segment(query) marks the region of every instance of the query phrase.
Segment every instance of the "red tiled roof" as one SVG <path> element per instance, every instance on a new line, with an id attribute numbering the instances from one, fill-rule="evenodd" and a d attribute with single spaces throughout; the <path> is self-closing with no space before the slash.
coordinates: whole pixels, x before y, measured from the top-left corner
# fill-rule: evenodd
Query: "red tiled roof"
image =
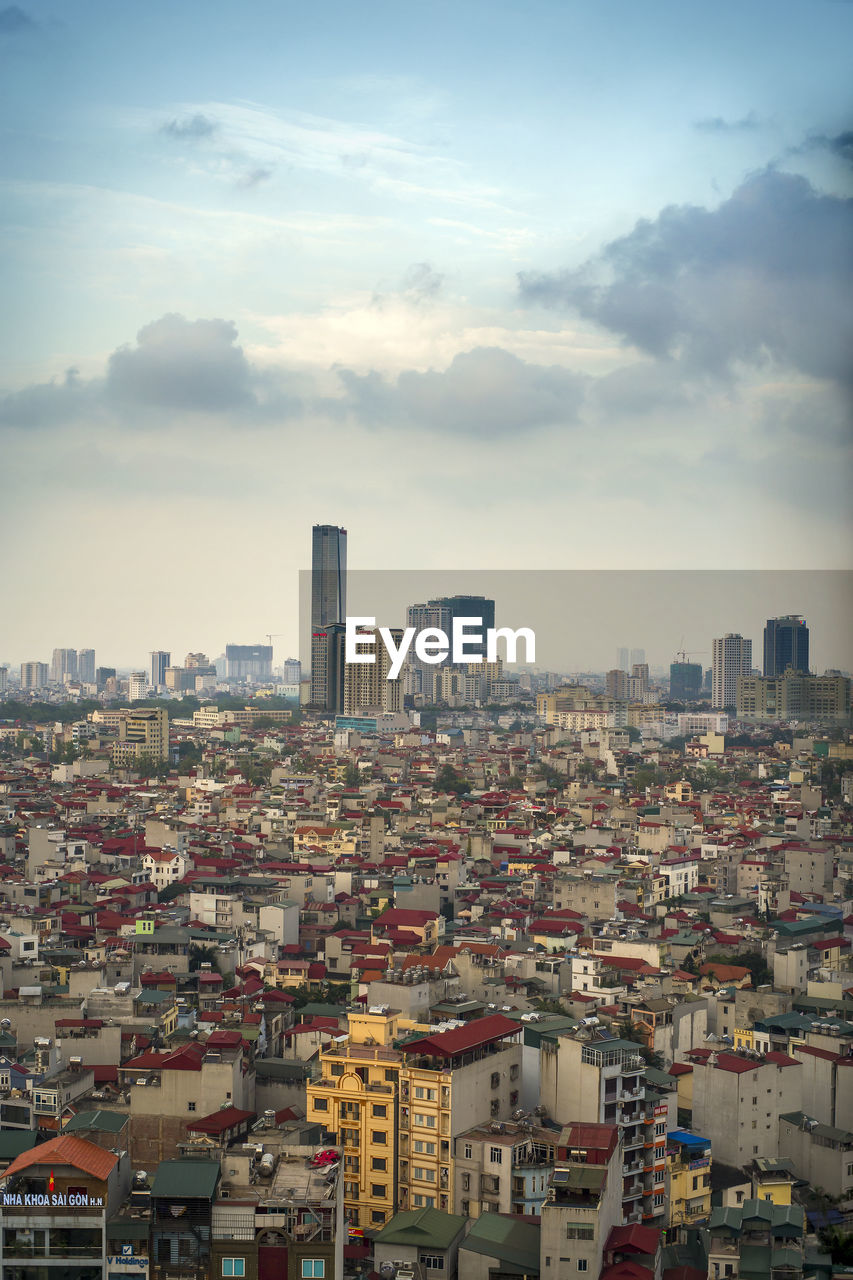
<path id="1" fill-rule="evenodd" d="M 451 1057 L 519 1032 L 520 1024 L 499 1014 L 494 1014 L 471 1022 L 462 1027 L 411 1041 L 402 1047 L 402 1051 L 407 1054 L 416 1053 L 439 1057 Z"/>
<path id="2" fill-rule="evenodd" d="M 69 1135 L 62 1135 L 21 1154 L 3 1172 L 6 1179 L 35 1165 L 68 1166 L 78 1169 L 92 1177 L 104 1181 L 118 1162 L 119 1156 L 86 1140 Z"/>
<path id="3" fill-rule="evenodd" d="M 187 1123 L 187 1133 L 199 1132 L 211 1135 L 219 1135 L 229 1130 L 254 1119 L 256 1112 L 243 1110 L 230 1105 L 200 1119 Z"/>

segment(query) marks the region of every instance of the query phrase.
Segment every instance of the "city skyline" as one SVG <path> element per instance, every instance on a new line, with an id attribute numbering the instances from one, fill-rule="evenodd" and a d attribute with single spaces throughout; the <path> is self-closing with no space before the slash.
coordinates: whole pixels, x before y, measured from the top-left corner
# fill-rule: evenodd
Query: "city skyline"
<path id="1" fill-rule="evenodd" d="M 61 621 L 66 636 L 93 636 L 97 649 L 132 662 L 141 582 L 156 593 L 162 618 L 191 620 L 205 644 L 222 629 L 220 583 L 240 582 L 246 643 L 282 630 L 271 602 L 305 564 L 304 529 L 325 512 L 360 535 L 355 568 L 749 568 L 848 567 L 851 541 L 849 400 L 851 187 L 846 53 L 853 35 L 850 5 L 788 0 L 708 13 L 656 0 L 641 11 L 621 0 L 601 11 L 569 3 L 434 5 L 427 14 L 378 4 L 363 12 L 331 1 L 297 19 L 268 0 L 256 0 L 246 21 L 222 5 L 74 6 L 51 0 L 22 0 L 0 28 L 4 110 L 0 429 L 4 474 L 4 592 L 16 602 L 0 625 L 0 652 L 27 661 Z M 544 536 L 547 514 L 578 536 Z"/>

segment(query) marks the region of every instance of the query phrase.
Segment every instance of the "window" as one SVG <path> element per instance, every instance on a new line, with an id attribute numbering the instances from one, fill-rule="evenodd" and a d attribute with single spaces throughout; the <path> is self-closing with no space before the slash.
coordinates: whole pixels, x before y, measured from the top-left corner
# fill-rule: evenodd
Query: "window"
<path id="1" fill-rule="evenodd" d="M 572 1240 L 593 1240 L 595 1237 L 595 1227 L 593 1224 L 573 1223 L 567 1224 L 566 1234 L 566 1238 Z"/>
<path id="2" fill-rule="evenodd" d="M 462 1175 L 461 1181 L 462 1191 L 470 1191 L 470 1175 L 466 1173 Z"/>
<path id="3" fill-rule="evenodd" d="M 468 1216 L 470 1211 L 470 1201 L 466 1199 L 461 1201 L 460 1208 L 462 1216 Z"/>
<path id="4" fill-rule="evenodd" d="M 473 1155 L 473 1151 L 472 1144 L 468 1143 L 464 1144 L 463 1154 L 465 1159 L 471 1159 Z"/>
<path id="5" fill-rule="evenodd" d="M 384 1211 L 378 1210 L 374 1210 L 371 1214 L 371 1221 L 378 1224 L 383 1224 L 386 1220 L 386 1215 Z"/>
<path id="6" fill-rule="evenodd" d="M 392 1069 L 386 1069 L 384 1074 L 386 1081 L 395 1081 L 397 1073 Z"/>
<path id="7" fill-rule="evenodd" d="M 490 1149 L 490 1163 L 502 1163 L 502 1147 L 491 1146 Z"/>
<path id="8" fill-rule="evenodd" d="M 414 1178 L 423 1181 L 435 1182 L 435 1170 L 430 1168 L 413 1166 L 412 1172 Z"/>
<path id="9" fill-rule="evenodd" d="M 500 1084 L 500 1075 L 497 1071 L 491 1074 L 491 1089 L 494 1090 L 499 1088 Z"/>
<path id="10" fill-rule="evenodd" d="M 490 1105 L 490 1113 L 491 1117 L 495 1117 L 499 1114 L 500 1108 L 500 1104 L 498 1099 L 492 1099 Z"/>
<path id="11" fill-rule="evenodd" d="M 653 1200 L 654 1207 L 657 1208 L 662 1207 L 664 1203 L 665 1197 L 664 1193 L 655 1193 Z"/>
<path id="12" fill-rule="evenodd" d="M 302 1280 L 325 1280 L 325 1259 L 317 1259 L 303 1258 L 301 1265 L 301 1274 Z"/>
<path id="13" fill-rule="evenodd" d="M 372 1142 L 377 1145 L 383 1145 L 387 1144 L 387 1134 L 383 1131 L 372 1131 L 371 1138 Z"/>
<path id="14" fill-rule="evenodd" d="M 426 1140 L 416 1139 L 413 1143 L 414 1152 L 418 1154 L 425 1154 L 434 1155 L 436 1150 L 435 1143 Z"/>
<path id="15" fill-rule="evenodd" d="M 518 1079 L 519 1073 L 519 1069 L 518 1064 L 514 1064 L 510 1066 L 509 1077 L 511 1081 Z"/>
<path id="16" fill-rule="evenodd" d="M 222 1269 L 221 1273 L 223 1277 L 243 1277 L 245 1274 L 245 1258 L 222 1258 Z"/>
<path id="17" fill-rule="evenodd" d="M 188 1101 L 187 1108 L 188 1112 L 196 1112 L 196 1101 Z"/>
<path id="18" fill-rule="evenodd" d="M 314 1109 L 320 1111 L 328 1111 L 328 1099 L 324 1097 L 322 1098 L 315 1098 L 313 1101 Z"/>
<path id="19" fill-rule="evenodd" d="M 435 1197 L 416 1194 L 412 1197 L 414 1206 L 417 1208 L 425 1207 L 426 1208 L 435 1208 Z"/>
<path id="20" fill-rule="evenodd" d="M 514 1107 L 517 1106 L 518 1102 L 519 1095 L 517 1090 L 515 1090 L 510 1092 L 509 1099 L 510 1105 Z"/>
<path id="21" fill-rule="evenodd" d="M 372 1115 L 375 1117 L 385 1118 L 387 1114 L 387 1107 L 383 1104 L 374 1104 L 372 1107 Z"/>
<path id="22" fill-rule="evenodd" d="M 416 1099 L 423 1100 L 428 1100 L 432 1101 L 436 1099 L 437 1095 L 436 1090 L 431 1088 L 427 1088 L 422 1086 L 416 1086 L 414 1089 L 414 1095 Z"/>
<path id="23" fill-rule="evenodd" d="M 386 1158 L 372 1158 L 371 1164 L 371 1168 L 376 1171 L 385 1171 L 387 1167 L 387 1162 Z"/>
<path id="24" fill-rule="evenodd" d="M 422 1267 L 427 1270 L 444 1270 L 444 1255 L 421 1254 L 419 1260 Z"/>
<path id="25" fill-rule="evenodd" d="M 436 1117 L 433 1115 L 428 1115 L 424 1113 L 420 1113 L 414 1112 L 414 1124 L 422 1127 L 435 1128 L 436 1126 Z"/>
<path id="26" fill-rule="evenodd" d="M 588 1269 L 588 1260 L 580 1257 L 577 1261 L 577 1270 L 580 1272 L 586 1272 Z"/>
<path id="27" fill-rule="evenodd" d="M 387 1190 L 385 1184 L 371 1184 L 371 1193 L 372 1197 L 382 1199 L 386 1198 Z"/>

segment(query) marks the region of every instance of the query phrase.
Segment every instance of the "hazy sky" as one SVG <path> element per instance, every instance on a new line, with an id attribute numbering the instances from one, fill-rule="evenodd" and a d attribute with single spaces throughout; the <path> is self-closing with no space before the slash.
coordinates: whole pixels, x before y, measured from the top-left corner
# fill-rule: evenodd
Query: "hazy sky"
<path id="1" fill-rule="evenodd" d="M 99 663 L 141 664 L 152 647 L 211 652 L 274 633 L 277 662 L 296 639 L 297 571 L 309 564 L 312 522 L 347 526 L 352 568 L 848 568 L 851 543 L 850 386 L 853 343 L 852 4 L 839 0 L 781 0 L 704 6 L 649 0 L 395 4 L 79 0 L 0 0 L 0 284 L 0 472 L 2 476 L 0 660 L 48 659 L 53 646 L 95 646 Z M 625 642 L 642 644 L 644 605 L 635 603 Z"/>

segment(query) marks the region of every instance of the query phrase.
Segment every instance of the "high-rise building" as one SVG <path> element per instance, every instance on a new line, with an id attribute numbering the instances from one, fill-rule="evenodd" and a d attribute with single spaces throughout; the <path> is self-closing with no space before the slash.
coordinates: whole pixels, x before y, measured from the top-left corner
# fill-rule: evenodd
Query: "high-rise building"
<path id="1" fill-rule="evenodd" d="M 790 615 L 767 620 L 764 630 L 764 656 L 763 673 L 766 678 L 782 676 L 788 669 L 806 675 L 809 670 L 809 630 L 804 618 L 798 615 Z"/>
<path id="2" fill-rule="evenodd" d="M 48 683 L 49 671 L 48 664 L 35 661 L 21 663 L 21 689 L 33 689 L 42 688 Z"/>
<path id="3" fill-rule="evenodd" d="M 712 666 L 712 707 L 719 708 L 736 705 L 737 695 L 737 683 L 739 676 L 750 676 L 752 668 L 752 641 L 744 638 L 738 633 L 728 633 L 723 637 L 713 639 Z"/>
<path id="4" fill-rule="evenodd" d="M 133 672 L 129 674 L 128 683 L 128 699 L 132 702 L 143 700 L 148 696 L 148 680 L 145 672 Z"/>
<path id="5" fill-rule="evenodd" d="M 116 677 L 116 669 L 111 667 L 97 667 L 95 673 L 95 683 L 100 690 L 105 687 L 108 681 L 115 681 Z"/>
<path id="6" fill-rule="evenodd" d="M 71 679 L 77 679 L 78 670 L 77 663 L 77 653 L 75 649 L 65 648 L 54 648 L 53 653 L 50 674 L 51 683 L 62 684 Z"/>
<path id="7" fill-rule="evenodd" d="M 164 688 L 166 683 L 165 674 L 166 670 L 171 664 L 171 654 L 167 651 L 152 651 L 150 655 L 151 663 L 151 673 L 150 682 L 153 689 L 159 689 Z"/>
<path id="8" fill-rule="evenodd" d="M 311 621 L 313 630 L 331 623 L 344 622 L 346 615 L 347 534 L 345 529 L 330 525 L 314 525 L 312 532 Z"/>
<path id="9" fill-rule="evenodd" d="M 619 647 L 617 650 L 617 669 L 627 673 L 629 668 L 629 649 L 626 647 Z"/>
<path id="10" fill-rule="evenodd" d="M 339 684 L 335 675 L 343 658 L 343 639 L 338 643 L 337 636 L 329 629 L 344 624 L 346 615 L 346 588 L 347 534 L 345 529 L 330 525 L 314 525 L 312 531 L 311 621 L 311 703 L 328 710 L 339 710 L 338 701 L 342 693 L 342 677 Z"/>
<path id="11" fill-rule="evenodd" d="M 674 701 L 687 701 L 700 698 L 702 690 L 703 670 L 701 664 L 677 661 L 670 664 L 670 698 Z"/>
<path id="12" fill-rule="evenodd" d="M 377 630 L 368 633 L 374 638 L 372 648 L 375 659 L 373 663 L 343 663 L 342 711 L 345 716 L 364 715 L 379 712 L 399 712 L 402 708 L 403 685 L 400 678 L 389 680 L 388 675 L 391 665 L 391 658 Z M 402 629 L 390 629 L 395 647 L 399 648 L 402 638 Z"/>
<path id="13" fill-rule="evenodd" d="M 301 681 L 302 675 L 302 666 L 301 661 L 297 658 L 287 658 L 284 663 L 283 674 L 284 684 L 298 685 Z"/>
<path id="14" fill-rule="evenodd" d="M 628 696 L 630 678 L 624 669 L 619 667 L 606 672 L 606 693 L 609 698 L 621 700 L 627 700 Z"/>
<path id="15" fill-rule="evenodd" d="M 637 664 L 642 665 L 646 663 L 645 650 L 642 648 L 636 648 L 631 650 L 630 660 L 632 667 Z"/>
<path id="16" fill-rule="evenodd" d="M 788 669 L 785 673 L 774 678 L 746 676 L 740 678 L 737 685 L 737 718 L 759 722 L 795 721 L 805 723 L 849 723 L 851 710 L 851 679 L 840 675 L 813 676 Z"/>
<path id="17" fill-rule="evenodd" d="M 226 644 L 226 678 L 235 681 L 256 683 L 271 679 L 273 650 L 271 645 L 248 645 Z"/>
<path id="18" fill-rule="evenodd" d="M 0 666 L 0 693 L 5 693 L 7 689 L 8 679 L 8 668 L 5 666 Z"/>
<path id="19" fill-rule="evenodd" d="M 95 651 L 91 648 L 83 648 L 78 652 L 77 671 L 77 677 L 83 683 L 94 683 L 95 677 Z"/>
<path id="20" fill-rule="evenodd" d="M 114 763 L 121 765 L 131 764 L 144 759 L 154 762 L 166 760 L 169 754 L 169 724 L 167 711 L 162 708 L 147 708 L 125 713 L 118 724 L 119 740 L 113 744 L 112 755 Z"/>

